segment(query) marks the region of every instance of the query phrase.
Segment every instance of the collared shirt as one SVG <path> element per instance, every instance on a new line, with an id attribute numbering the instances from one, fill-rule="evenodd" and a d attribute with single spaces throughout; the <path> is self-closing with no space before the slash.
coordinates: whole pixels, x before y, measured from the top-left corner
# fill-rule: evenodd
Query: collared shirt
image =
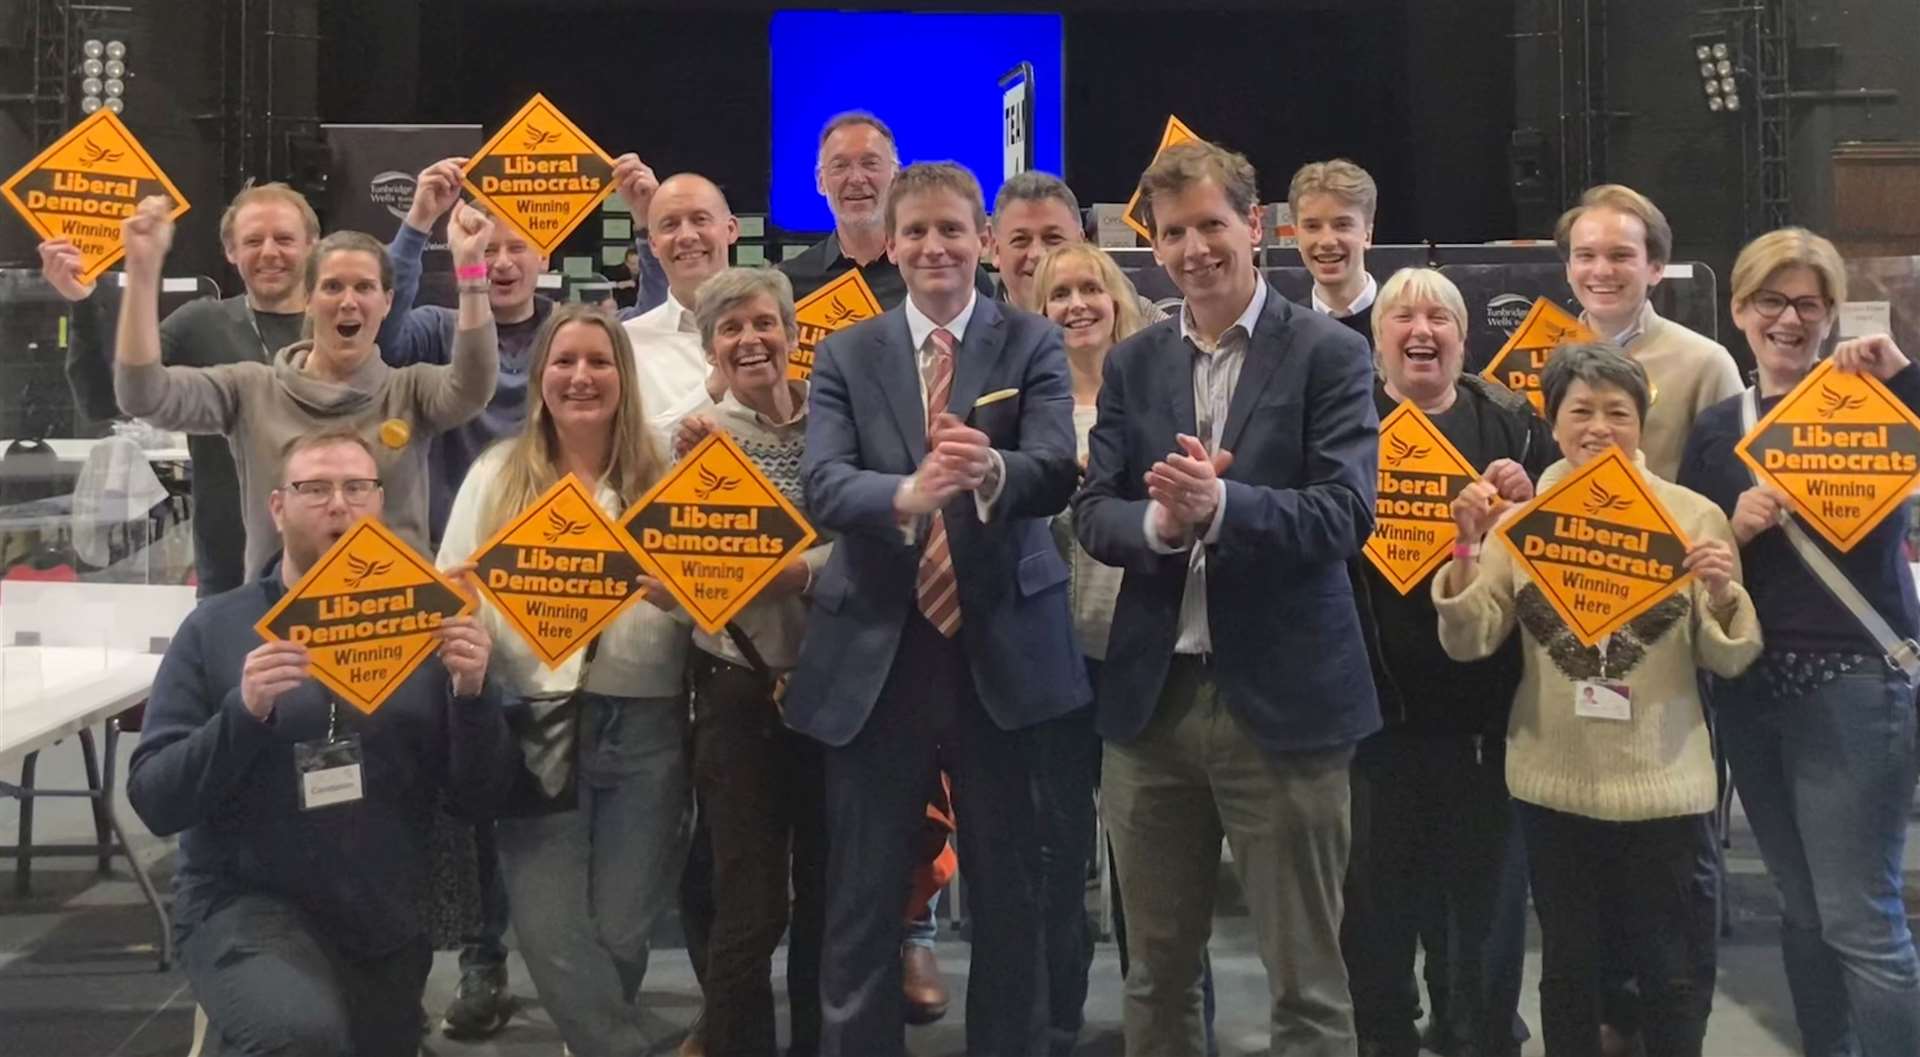
<path id="1" fill-rule="evenodd" d="M 672 427 L 679 419 L 711 401 L 705 384 L 711 370 L 691 313 L 670 294 L 662 305 L 623 324 L 633 345 L 638 388 L 648 425 L 665 450 Z"/>
<path id="2" fill-rule="evenodd" d="M 1345 318 L 1365 311 L 1374 304 L 1378 294 L 1378 284 L 1371 274 L 1367 272 L 1362 290 L 1344 310 L 1336 312 L 1321 296 L 1321 286 L 1317 283 L 1313 284 L 1311 296 L 1311 306 L 1314 311 L 1338 318 Z"/>
<path id="3" fill-rule="evenodd" d="M 1644 336 L 1652 320 L 1657 317 L 1650 301 L 1644 301 L 1640 310 L 1629 325 L 1618 333 L 1607 339 L 1624 349 L 1639 338 Z M 1591 316 L 1583 310 L 1579 321 L 1590 330 L 1597 332 Z"/>
<path id="4" fill-rule="evenodd" d="M 936 353 L 931 336 L 934 330 L 943 328 L 923 313 L 910 297 L 903 303 L 911 341 L 915 347 L 923 415 L 926 411 L 934 376 Z M 991 509 L 1004 482 L 1004 460 L 997 450 L 988 448 L 990 466 L 985 480 L 974 493 L 976 510 L 982 523 L 989 520 Z M 976 289 L 958 314 L 943 327 L 953 336 L 956 376 L 958 369 L 957 361 L 967 328 L 976 309 L 980 295 Z M 910 543 L 915 538 L 914 523 L 909 521 L 902 527 Z"/>
<path id="5" fill-rule="evenodd" d="M 1233 394 L 1244 365 L 1251 337 L 1267 299 L 1269 286 L 1261 279 L 1241 316 L 1213 342 L 1198 333 L 1189 305 L 1180 314 L 1180 335 L 1193 353 L 1193 388 L 1197 431 L 1210 452 L 1218 451 Z M 1205 547 L 1218 541 L 1226 504 L 1225 481 L 1216 481 L 1218 495 L 1212 520 L 1199 540 L 1187 540 L 1178 545 L 1167 545 L 1153 529 L 1159 503 L 1150 501 L 1142 524 L 1148 548 L 1160 554 L 1189 553 L 1189 570 L 1182 599 L 1175 653 L 1206 654 L 1211 652 L 1205 577 Z"/>
<path id="6" fill-rule="evenodd" d="M 891 310 L 907 298 L 906 285 L 897 267 L 884 253 L 863 266 L 843 253 L 837 231 L 797 255 L 776 265 L 776 269 L 787 275 L 793 284 L 795 300 L 800 300 L 849 270 L 858 268 L 882 309 Z M 989 297 L 994 297 L 994 284 L 984 269 L 976 267 L 975 290 Z"/>

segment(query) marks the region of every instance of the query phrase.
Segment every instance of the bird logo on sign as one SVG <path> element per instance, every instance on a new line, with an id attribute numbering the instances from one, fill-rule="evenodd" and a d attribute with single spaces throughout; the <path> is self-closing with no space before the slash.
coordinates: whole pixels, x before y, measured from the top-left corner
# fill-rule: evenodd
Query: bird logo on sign
<path id="1" fill-rule="evenodd" d="M 845 307 L 837 297 L 831 300 L 825 318 L 826 325 L 830 328 L 836 328 L 854 319 L 856 315 L 855 310 Z"/>
<path id="2" fill-rule="evenodd" d="M 706 501 L 716 493 L 729 491 L 741 484 L 741 478 L 723 475 L 702 466 L 698 471 L 699 485 L 695 490 L 696 499 Z"/>
<path id="3" fill-rule="evenodd" d="M 1830 420 L 1840 413 L 1857 409 L 1866 403 L 1865 395 L 1847 396 L 1823 385 L 1821 392 L 1821 399 L 1818 414 L 1820 418 Z"/>
<path id="4" fill-rule="evenodd" d="M 543 539 L 551 545 L 562 538 L 583 534 L 589 526 L 586 521 L 575 521 L 563 516 L 557 509 L 549 509 L 546 519 L 548 528 L 543 534 Z"/>
<path id="5" fill-rule="evenodd" d="M 1385 461 L 1388 466 L 1397 467 L 1410 459 L 1420 459 L 1430 455 L 1432 448 L 1416 445 L 1401 438 L 1390 438 L 1388 451 Z"/>
<path id="6" fill-rule="evenodd" d="M 1598 482 L 1590 484 L 1584 508 L 1589 515 L 1597 515 L 1603 512 L 1624 509 L 1631 504 L 1629 498 L 1614 495 Z"/>
<path id="7" fill-rule="evenodd" d="M 88 139 L 83 145 L 82 153 L 78 161 L 80 168 L 91 169 L 97 165 L 118 162 L 124 156 L 124 152 L 111 150 L 98 145 Z"/>
<path id="8" fill-rule="evenodd" d="M 531 151 L 541 146 L 557 141 L 562 135 L 558 132 L 545 132 L 536 126 L 528 125 L 522 143 L 523 150 Z"/>
<path id="9" fill-rule="evenodd" d="M 357 589 L 368 580 L 385 573 L 391 569 L 394 563 L 390 560 L 380 561 L 363 559 L 350 555 L 347 560 L 350 572 L 344 584 L 349 589 Z"/>

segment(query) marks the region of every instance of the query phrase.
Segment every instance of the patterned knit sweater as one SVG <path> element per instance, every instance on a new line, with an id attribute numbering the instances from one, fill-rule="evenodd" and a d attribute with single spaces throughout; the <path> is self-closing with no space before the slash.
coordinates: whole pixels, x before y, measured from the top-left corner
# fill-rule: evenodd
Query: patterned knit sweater
<path id="1" fill-rule="evenodd" d="M 1697 677 L 1700 666 L 1728 678 L 1742 673 L 1761 651 L 1760 629 L 1750 597 L 1736 581 L 1737 604 L 1725 621 L 1708 614 L 1706 587 L 1696 579 L 1604 641 L 1605 663 L 1598 648 L 1582 646 L 1503 545 L 1490 539 L 1482 553 L 1475 580 L 1449 597 L 1450 563 L 1431 581 L 1442 646 L 1457 661 L 1488 657 L 1518 625 L 1523 630 L 1523 670 L 1508 729 L 1507 780 L 1513 797 L 1546 808 L 1608 821 L 1634 821 L 1706 813 L 1717 803 L 1717 785 Z M 1690 541 L 1714 537 L 1734 547 L 1730 525 L 1718 507 L 1702 496 L 1648 474 L 1642 460 L 1639 469 Z M 1625 681 L 1632 692 L 1629 722 L 1575 716 L 1576 683 L 1601 677 Z M 1564 459 L 1545 470 L 1538 485 L 1543 494 L 1573 469 Z"/>

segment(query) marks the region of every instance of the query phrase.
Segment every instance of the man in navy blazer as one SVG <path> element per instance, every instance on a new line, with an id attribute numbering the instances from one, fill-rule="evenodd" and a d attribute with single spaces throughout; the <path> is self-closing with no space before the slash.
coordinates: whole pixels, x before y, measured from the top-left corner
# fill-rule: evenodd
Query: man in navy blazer
<path id="1" fill-rule="evenodd" d="M 1077 476 L 1068 371 L 1059 332 L 1041 317 L 980 297 L 971 282 L 987 236 L 982 194 L 972 174 L 950 162 L 912 165 L 895 177 L 886 206 L 889 250 L 909 288 L 902 306 L 823 341 L 815 357 L 803 474 L 810 516 L 838 537 L 833 555 L 814 583 L 808 632 L 783 705 L 788 725 L 827 744 L 826 791 L 831 844 L 827 943 L 822 966 L 823 1054 L 865 1057 L 905 1052 L 899 954 L 913 835 L 939 767 L 951 776 L 973 926 L 973 956 L 966 1019 L 970 1054 L 1045 1053 L 1039 915 L 1028 867 L 1035 836 L 1028 728 L 1086 705 L 1090 695 L 1069 619 L 1066 564 L 1051 539 L 1046 520 L 1064 508 Z"/>
<path id="2" fill-rule="evenodd" d="M 1101 677 L 1099 729 L 1106 740 L 1102 795 L 1127 917 L 1131 964 L 1123 1009 L 1129 1055 L 1202 1052 L 1199 983 L 1223 836 L 1230 841 L 1270 981 L 1272 1053 L 1350 1055 L 1355 1047 L 1351 1006 L 1338 940 L 1342 885 L 1350 838 L 1347 768 L 1354 744 L 1379 726 L 1378 708 L 1346 567 L 1372 530 L 1378 438 L 1368 349 L 1355 332 L 1285 300 L 1261 279 L 1252 258 L 1262 236 L 1255 173 L 1244 156 L 1195 142 L 1164 151 L 1139 181 L 1157 259 L 1185 295 L 1183 311 L 1115 346 L 1106 362 L 1084 489 L 1074 502 L 1075 533 L 1094 558 L 1125 569 Z"/>

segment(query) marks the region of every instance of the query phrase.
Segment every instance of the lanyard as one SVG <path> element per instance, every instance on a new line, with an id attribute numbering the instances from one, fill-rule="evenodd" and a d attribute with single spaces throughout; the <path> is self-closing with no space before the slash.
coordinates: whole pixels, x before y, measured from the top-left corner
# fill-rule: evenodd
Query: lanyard
<path id="1" fill-rule="evenodd" d="M 255 335 L 263 354 L 264 362 L 271 364 L 273 360 L 273 352 L 269 347 L 258 324 L 256 314 L 250 302 L 246 302 L 245 306 L 249 324 Z"/>

